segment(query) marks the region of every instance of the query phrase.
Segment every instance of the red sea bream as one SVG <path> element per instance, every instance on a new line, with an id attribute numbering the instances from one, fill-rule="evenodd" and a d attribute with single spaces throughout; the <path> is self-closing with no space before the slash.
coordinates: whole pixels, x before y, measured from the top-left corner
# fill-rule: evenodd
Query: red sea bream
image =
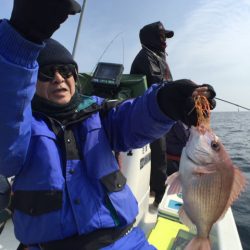
<path id="1" fill-rule="evenodd" d="M 167 183 L 170 185 L 168 193 L 175 193 L 182 190 L 183 200 L 183 205 L 179 211 L 179 215 L 182 222 L 192 229 L 196 227 L 197 235 L 188 244 L 185 249 L 188 250 L 203 250 L 211 249 L 211 243 L 209 239 L 209 234 L 213 224 L 223 217 L 228 209 L 244 188 L 246 184 L 245 178 L 239 169 L 235 167 L 224 147 L 217 136 L 209 129 L 203 126 L 192 127 L 190 137 L 182 153 L 179 172 L 174 174 L 169 177 Z"/>

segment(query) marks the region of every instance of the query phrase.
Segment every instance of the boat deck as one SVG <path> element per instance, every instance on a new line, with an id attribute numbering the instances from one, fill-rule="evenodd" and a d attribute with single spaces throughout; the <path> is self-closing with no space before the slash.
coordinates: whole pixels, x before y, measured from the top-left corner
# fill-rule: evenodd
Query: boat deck
<path id="1" fill-rule="evenodd" d="M 0 233 L 0 249 L 3 250 L 16 250 L 19 243 L 16 239 L 14 235 L 14 230 L 13 225 L 11 220 L 8 220 L 2 233 L 1 235 Z"/>

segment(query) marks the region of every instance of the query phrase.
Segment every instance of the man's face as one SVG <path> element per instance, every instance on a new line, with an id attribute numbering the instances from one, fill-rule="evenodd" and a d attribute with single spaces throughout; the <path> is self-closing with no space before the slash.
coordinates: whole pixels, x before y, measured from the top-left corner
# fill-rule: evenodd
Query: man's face
<path id="1" fill-rule="evenodd" d="M 160 37 L 161 45 L 162 50 L 165 50 L 167 46 L 167 41 L 165 40 L 167 40 L 165 32 L 165 29 L 162 27 L 160 27 L 159 30 Z"/>
<path id="2" fill-rule="evenodd" d="M 44 67 L 45 69 L 41 68 L 39 71 L 37 84 L 36 87 L 36 94 L 41 97 L 53 102 L 57 104 L 64 104 L 68 103 L 71 99 L 75 92 L 75 80 L 73 76 L 74 71 L 73 73 L 72 71 L 74 68 L 71 69 L 64 65 L 59 65 L 61 66 L 50 66 L 53 68 L 49 68 L 49 66 Z"/>

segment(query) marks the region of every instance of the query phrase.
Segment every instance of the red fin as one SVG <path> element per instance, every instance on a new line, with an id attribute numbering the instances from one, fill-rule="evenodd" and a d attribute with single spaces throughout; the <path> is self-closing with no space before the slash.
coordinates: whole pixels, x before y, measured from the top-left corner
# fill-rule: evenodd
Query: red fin
<path id="1" fill-rule="evenodd" d="M 183 207 L 183 205 L 179 210 L 178 212 L 179 216 L 181 222 L 189 228 L 192 232 L 196 232 L 196 227 L 190 219 L 186 213 Z"/>
<path id="2" fill-rule="evenodd" d="M 241 192 L 245 189 L 247 182 L 245 177 L 240 170 L 236 167 L 234 169 L 234 179 L 232 189 L 232 190 L 230 195 L 231 205 L 233 201 L 237 199 Z"/>
<path id="3" fill-rule="evenodd" d="M 209 239 L 207 238 L 200 238 L 196 237 L 192 239 L 187 245 L 184 249 L 185 250 L 211 250 L 211 244 Z"/>
<path id="4" fill-rule="evenodd" d="M 182 190 L 180 179 L 180 177 L 179 172 L 176 172 L 174 173 L 168 177 L 167 178 L 166 184 L 170 186 L 169 187 L 167 193 L 170 194 L 176 194 L 181 192 Z"/>
<path id="5" fill-rule="evenodd" d="M 218 220 L 221 220 L 225 215 L 228 209 L 232 204 L 238 197 L 242 191 L 243 191 L 246 186 L 247 182 L 245 177 L 240 170 L 236 167 L 234 167 L 234 177 L 231 191 L 230 196 L 224 210 L 222 214 Z"/>

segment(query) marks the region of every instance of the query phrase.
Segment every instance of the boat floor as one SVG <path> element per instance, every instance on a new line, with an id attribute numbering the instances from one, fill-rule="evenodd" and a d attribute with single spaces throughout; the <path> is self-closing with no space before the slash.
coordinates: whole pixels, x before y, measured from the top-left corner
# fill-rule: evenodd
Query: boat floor
<path id="1" fill-rule="evenodd" d="M 138 225 L 140 227 L 141 227 L 147 237 L 148 237 L 151 231 L 154 227 L 156 222 L 158 213 L 158 209 L 153 205 L 154 197 L 149 197 L 149 205 L 148 210 L 144 217 L 143 217 L 141 221 Z"/>
<path id="2" fill-rule="evenodd" d="M 16 250 L 19 244 L 19 243 L 15 237 L 14 234 L 14 229 L 13 225 L 12 220 L 8 220 L 2 233 L 1 235 L 0 233 L 0 250 Z"/>

